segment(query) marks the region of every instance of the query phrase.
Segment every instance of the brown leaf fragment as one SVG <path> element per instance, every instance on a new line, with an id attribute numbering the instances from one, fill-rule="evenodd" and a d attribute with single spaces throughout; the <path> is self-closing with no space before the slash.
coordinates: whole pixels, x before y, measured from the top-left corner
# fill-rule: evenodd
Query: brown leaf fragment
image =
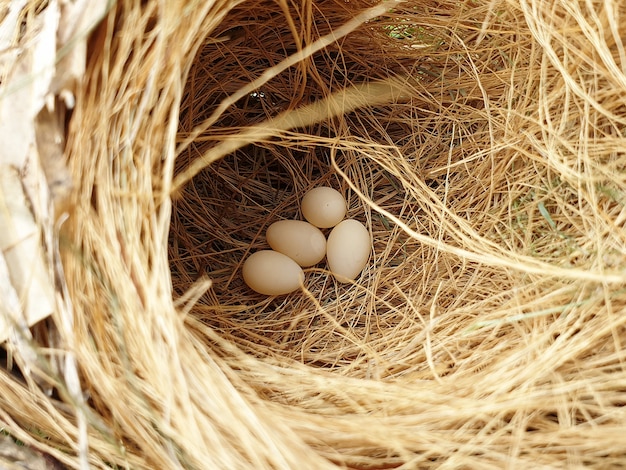
<path id="1" fill-rule="evenodd" d="M 43 454 L 33 448 L 17 442 L 13 440 L 10 436 L 0 435 L 0 467 L 4 470 L 62 470 L 63 468 L 61 464 L 53 458 Z"/>
<path id="2" fill-rule="evenodd" d="M 64 106 L 59 102 L 53 113 L 45 106 L 37 117 L 35 129 L 37 147 L 40 160 L 57 214 L 63 209 L 73 187 L 73 181 L 64 157 L 64 149 L 65 145 L 64 138 L 63 118 Z"/>

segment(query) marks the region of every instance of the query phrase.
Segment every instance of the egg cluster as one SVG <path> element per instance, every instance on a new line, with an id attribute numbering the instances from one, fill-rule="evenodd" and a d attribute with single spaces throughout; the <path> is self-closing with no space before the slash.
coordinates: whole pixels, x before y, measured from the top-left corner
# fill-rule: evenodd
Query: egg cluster
<path id="1" fill-rule="evenodd" d="M 326 255 L 329 269 L 338 281 L 344 283 L 355 279 L 367 263 L 371 250 L 371 237 L 366 227 L 355 219 L 344 219 L 347 211 L 346 202 L 342 194 L 330 187 L 317 187 L 306 193 L 301 202 L 302 214 L 307 221 L 293 220 L 281 220 L 269 226 L 266 233 L 266 238 L 271 250 L 261 250 L 250 255 L 243 265 L 242 273 L 245 283 L 256 292 L 267 295 L 279 295 L 286 294 L 298 289 L 304 279 L 303 267 L 309 267 L 321 262 Z M 321 229 L 332 228 L 327 240 Z"/>

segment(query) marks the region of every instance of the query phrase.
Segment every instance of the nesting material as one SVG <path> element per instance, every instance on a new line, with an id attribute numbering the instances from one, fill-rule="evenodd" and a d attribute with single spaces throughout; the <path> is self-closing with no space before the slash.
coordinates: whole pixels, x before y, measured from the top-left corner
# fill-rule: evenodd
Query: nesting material
<path id="1" fill-rule="evenodd" d="M 87 461 L 93 469 L 245 468 L 366 469 L 395 468 L 620 468 L 626 458 L 622 437 L 626 418 L 626 229 L 625 126 L 626 54 L 620 32 L 626 31 L 624 2 L 511 0 L 372 3 L 359 0 L 214 2 L 173 0 L 165 2 L 117 0 L 89 38 L 86 70 L 76 89 L 76 106 L 68 117 L 64 157 L 74 182 L 65 223 L 54 226 L 54 244 L 63 265 L 48 271 L 65 279 L 66 289 L 54 293 L 74 321 L 68 325 L 59 311 L 34 328 L 26 350 L 7 342 L 6 366 L 0 373 L 0 428 L 21 442 L 51 454 L 72 469 Z M 268 247 L 265 232 L 280 219 L 300 219 L 300 201 L 308 189 L 318 186 L 334 187 L 346 198 L 346 219 L 356 219 L 369 230 L 373 249 L 358 282 L 338 283 L 322 268 L 307 268 L 306 287 L 286 296 L 268 296 L 250 290 L 241 277 L 244 259 Z M 16 17 L 15 35 L 38 30 L 33 20 L 58 1 L 34 2 Z M 15 37 L 2 34 L 3 53 L 12 54 Z M 78 374 L 63 373 L 73 357 Z"/>

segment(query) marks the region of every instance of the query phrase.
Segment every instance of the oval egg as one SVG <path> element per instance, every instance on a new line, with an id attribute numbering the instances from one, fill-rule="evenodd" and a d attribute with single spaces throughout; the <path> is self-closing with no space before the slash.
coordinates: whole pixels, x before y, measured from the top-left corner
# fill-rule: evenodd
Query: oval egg
<path id="1" fill-rule="evenodd" d="M 304 279 L 304 273 L 298 264 L 286 255 L 272 250 L 261 250 L 250 255 L 243 265 L 242 270 L 243 279 L 250 288 L 259 293 L 267 295 L 283 295 L 297 290 Z"/>
<path id="2" fill-rule="evenodd" d="M 340 192 L 330 187 L 316 187 L 307 192 L 304 196 L 301 202 L 301 206 L 302 214 L 306 220 L 315 226 L 321 228 L 328 228 L 333 227 L 343 220 L 346 214 L 347 209 L 345 200 Z"/>
<path id="3" fill-rule="evenodd" d="M 370 234 L 366 227 L 355 219 L 348 219 L 343 221 L 333 228 L 328 238 L 327 245 L 327 259 L 330 270 L 339 282 L 345 283 L 356 278 L 365 266 L 369 258 L 372 249 Z"/>
<path id="4" fill-rule="evenodd" d="M 302 267 L 307 267 L 312 266 L 320 262 L 324 257 L 326 253 L 326 239 L 324 235 L 318 228 L 307 222 L 298 220 L 281 220 L 270 225 L 267 230 L 266 237 L 268 243 L 272 249 L 289 257 Z"/>

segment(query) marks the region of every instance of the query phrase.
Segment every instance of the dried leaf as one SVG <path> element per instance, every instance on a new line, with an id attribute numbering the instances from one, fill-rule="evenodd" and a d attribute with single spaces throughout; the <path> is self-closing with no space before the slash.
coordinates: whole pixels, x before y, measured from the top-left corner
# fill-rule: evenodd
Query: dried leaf
<path id="1" fill-rule="evenodd" d="M 0 163 L 0 247 L 9 270 L 10 283 L 18 295 L 24 316 L 29 326 L 51 314 L 54 307 L 54 293 L 41 242 L 41 231 L 29 207 L 30 205 L 23 188 L 20 176 L 15 167 Z M 0 320 L 0 341 L 4 341 L 8 337 L 10 325 L 3 316 Z"/>
<path id="2" fill-rule="evenodd" d="M 72 178 L 64 159 L 64 133 L 62 112 L 51 113 L 46 107 L 39 114 L 37 118 L 35 131 L 37 144 L 37 148 L 41 163 L 55 207 L 57 208 L 57 214 L 61 212 L 73 186 Z M 59 112 L 59 107 L 55 110 Z"/>
<path id="3" fill-rule="evenodd" d="M 107 0 L 79 0 L 75 2 L 64 2 L 61 8 L 61 15 L 58 33 L 60 55 L 56 73 L 52 86 L 52 91 L 63 98 L 66 106 L 71 109 L 74 105 L 74 95 L 77 84 L 82 78 L 85 72 L 87 49 L 87 35 L 100 21 L 112 4 Z"/>

